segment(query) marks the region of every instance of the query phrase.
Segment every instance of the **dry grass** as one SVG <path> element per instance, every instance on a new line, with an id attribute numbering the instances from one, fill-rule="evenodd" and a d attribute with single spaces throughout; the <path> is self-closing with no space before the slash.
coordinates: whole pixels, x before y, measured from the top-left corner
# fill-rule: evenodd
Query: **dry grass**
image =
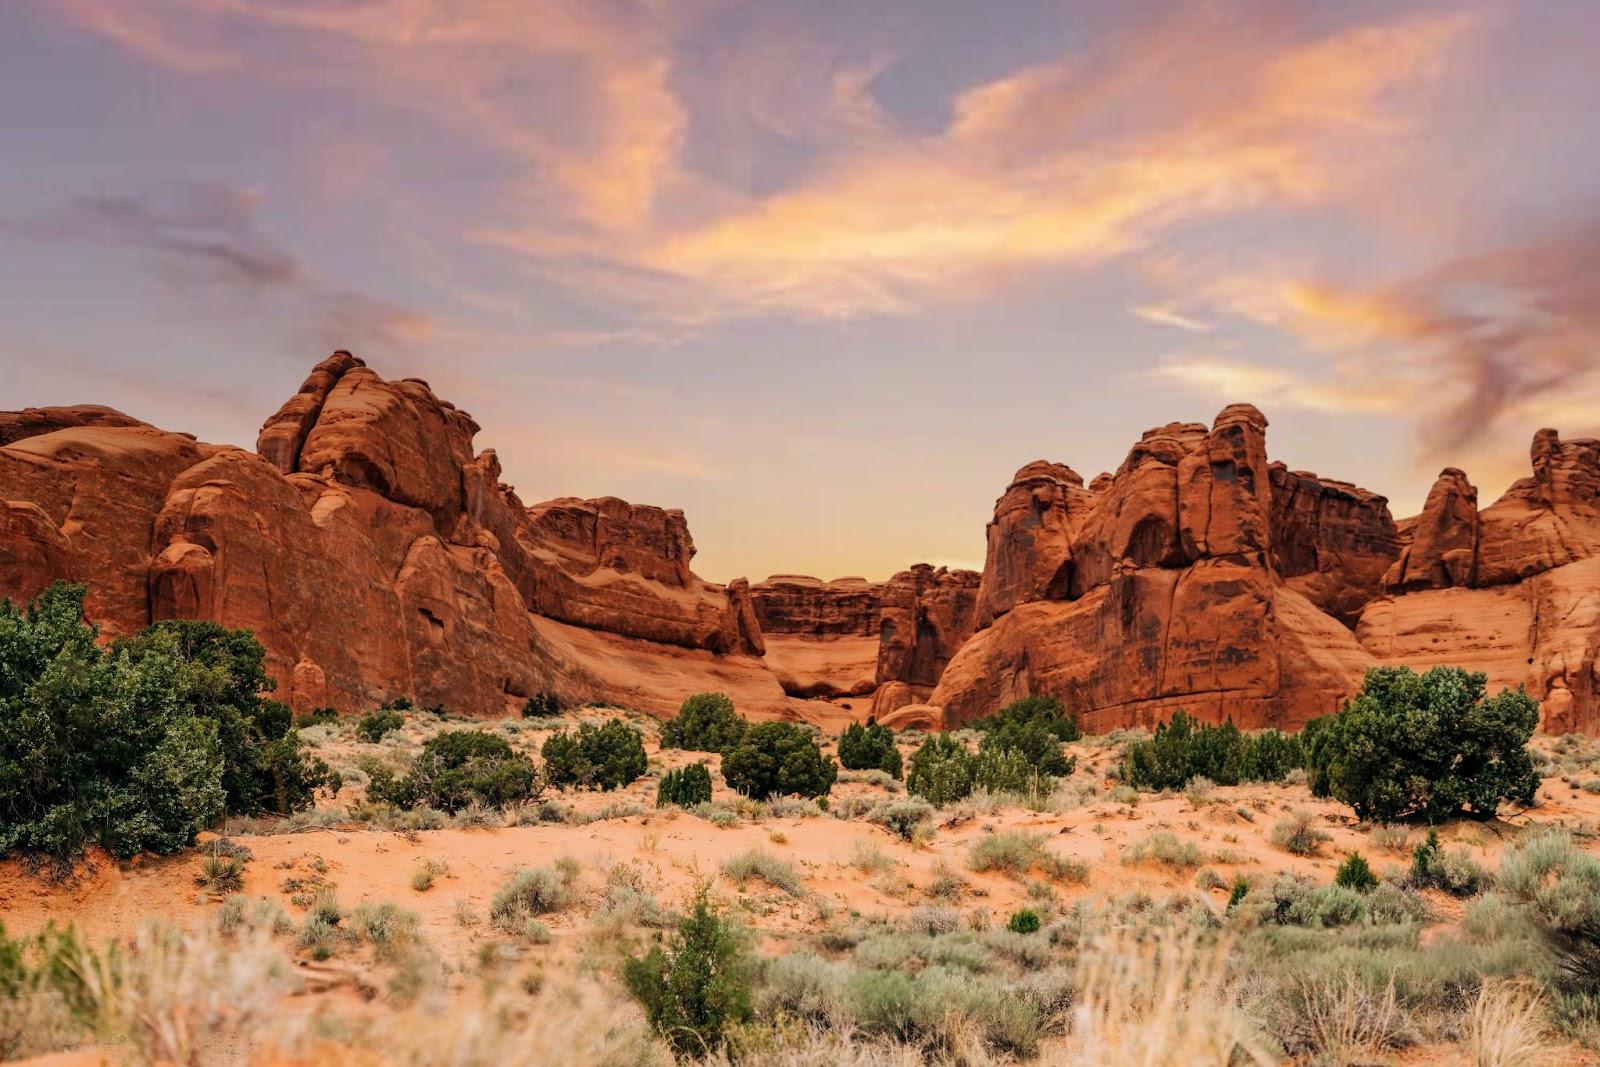
<path id="1" fill-rule="evenodd" d="M 1538 993 L 1524 983 L 1490 979 L 1484 982 L 1466 1018 L 1467 1043 L 1474 1067 L 1537 1067 L 1558 1062 L 1558 1052 L 1549 1041 L 1544 1004 Z"/>
<path id="2" fill-rule="evenodd" d="M 1168 933 L 1142 940 L 1122 931 L 1095 942 L 1079 961 L 1078 997 L 1073 1009 L 1070 1047 L 1058 1062 L 1068 1067 L 1115 1064 L 1131 1067 L 1237 1067 L 1251 1063 L 1263 1067 L 1276 1062 L 1260 1032 L 1243 1008 L 1227 972 L 1228 950 L 1226 944 L 1202 946 L 1193 934 Z"/>
<path id="3" fill-rule="evenodd" d="M 1298 978 L 1291 982 L 1287 1009 L 1293 1022 L 1285 1027 L 1294 1043 L 1319 1067 L 1356 1067 L 1375 1062 L 1385 1062 L 1387 1052 L 1408 1042 L 1405 1016 L 1398 1005 L 1392 980 L 1380 991 L 1364 984 L 1352 970 L 1337 978 Z"/>
<path id="4" fill-rule="evenodd" d="M 78 984 L 80 1011 L 97 1035 L 109 1041 L 126 1042 L 136 1062 L 192 1065 L 201 1062 L 201 1054 L 219 1035 L 243 1033 L 273 1017 L 286 984 L 288 968 L 283 956 L 272 946 L 270 930 L 250 930 L 234 941 L 225 941 L 215 934 L 186 935 L 154 922 L 144 928 L 125 951 L 80 949 L 68 963 Z"/>
<path id="5" fill-rule="evenodd" d="M 534 997 L 492 998 L 483 1003 L 457 1005 L 443 1013 L 427 1006 L 365 1021 L 348 1020 L 338 1040 L 321 1038 L 285 1025 L 270 1041 L 280 1051 L 274 1067 L 553 1067 L 673 1067 L 673 1057 L 649 1032 L 636 1005 L 587 978 L 544 983 Z"/>

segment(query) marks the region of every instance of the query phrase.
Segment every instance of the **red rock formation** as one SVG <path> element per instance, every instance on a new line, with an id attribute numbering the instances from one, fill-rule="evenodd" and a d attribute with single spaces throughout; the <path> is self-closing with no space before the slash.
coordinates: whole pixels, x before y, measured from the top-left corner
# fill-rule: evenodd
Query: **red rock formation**
<path id="1" fill-rule="evenodd" d="M 1519 580 L 1600 554 L 1600 440 L 1586 439 L 1562 442 L 1555 430 L 1544 429 L 1535 434 L 1530 451 L 1532 476 L 1515 482 L 1494 504 L 1481 512 L 1476 585 L 1486 586 Z"/>
<path id="2" fill-rule="evenodd" d="M 825 581 L 807 576 L 776 575 L 750 588 L 762 632 L 767 635 L 875 636 L 878 628 L 883 586 L 856 576 Z"/>
<path id="3" fill-rule="evenodd" d="M 787 693 L 797 697 L 834 699 L 869 695 L 875 690 L 878 649 L 877 633 L 883 585 L 860 578 L 843 578 L 825 582 L 815 578 L 780 574 L 750 588 L 750 597 L 764 643 L 766 660 Z"/>
<path id="4" fill-rule="evenodd" d="M 689 568 L 695 549 L 682 511 L 630 504 L 614 497 L 585 501 L 567 497 L 531 507 L 516 535 L 529 560 L 532 573 L 530 608 L 550 618 L 640 639 L 722 653 L 760 655 L 764 647 L 745 584 L 735 604 L 727 588 L 700 580 Z"/>
<path id="5" fill-rule="evenodd" d="M 1399 536 L 1384 498 L 1347 482 L 1324 479 L 1308 472 L 1292 472 L 1279 462 L 1268 467 L 1272 489 L 1271 532 L 1273 566 L 1289 586 L 1303 595 L 1322 611 L 1353 627 L 1363 607 L 1380 592 L 1383 577 L 1400 553 Z"/>
<path id="6" fill-rule="evenodd" d="M 0 448 L 26 438 L 69 428 L 91 426 L 114 427 L 139 427 L 147 424 L 108 407 L 96 405 L 79 405 L 67 407 L 30 408 L 15 412 L 0 412 Z"/>
<path id="7" fill-rule="evenodd" d="M 996 505 L 995 514 L 986 531 L 987 552 L 978 595 L 978 623 L 983 627 L 1018 604 L 1041 599 L 1067 600 L 1072 579 L 1072 548 L 1094 496 L 1083 488 L 1083 479 L 1067 466 L 1040 460 L 1021 467 Z"/>
<path id="8" fill-rule="evenodd" d="M 6 501 L 9 527 L 19 539 L 4 554 L 20 556 L 21 567 L 0 569 L 0 595 L 22 600 L 35 595 L 57 577 L 90 583 L 85 609 L 110 635 L 128 634 L 149 622 L 148 569 L 152 529 L 172 481 L 183 471 L 217 450 L 188 436 L 162 431 L 122 416 L 111 420 L 96 408 L 88 419 L 57 418 L 58 429 L 28 435 L 0 448 L 0 494 Z"/>
<path id="9" fill-rule="evenodd" d="M 1562 441 L 1553 429 L 1536 433 L 1531 450 L 1532 475 L 1513 484 L 1495 503 L 1479 511 L 1475 490 L 1460 470 L 1445 469 L 1431 491 L 1423 512 L 1411 526 L 1411 541 L 1384 580 L 1387 596 L 1372 601 L 1363 612 L 1357 631 L 1361 643 L 1381 660 L 1422 668 L 1444 664 L 1486 671 L 1492 687 L 1521 685 L 1542 704 L 1543 728 L 1549 732 L 1600 732 L 1600 675 L 1596 674 L 1600 648 L 1600 441 Z"/>
<path id="10" fill-rule="evenodd" d="M 471 453 L 476 424 L 417 380 L 386 381 L 344 351 L 318 365 L 297 394 L 264 424 L 256 453 L 208 446 L 102 408 L 47 409 L 1 414 L 0 595 L 29 598 L 57 577 L 90 582 L 88 614 L 116 634 L 165 618 L 208 618 L 256 632 L 281 694 L 299 710 L 323 705 L 357 711 L 397 695 L 471 714 L 501 714 L 546 688 L 570 700 L 625 698 L 645 710 L 669 712 L 690 692 L 727 686 L 738 693 L 748 714 L 791 716 L 807 710 L 787 698 L 761 658 L 762 635 L 747 582 L 713 586 L 689 570 L 694 549 L 682 514 L 614 500 L 558 501 L 528 509 L 501 482 L 494 452 Z M 625 673 L 653 656 L 659 662 L 638 676 Z M 589 640 L 577 628 L 593 627 L 607 636 Z"/>
<path id="11" fill-rule="evenodd" d="M 1071 535 L 1032 540 L 1049 546 L 1047 556 L 991 551 L 985 591 L 1020 588 L 1000 573 L 1039 575 L 1064 558 L 1067 574 L 1054 579 L 980 630 L 951 659 L 931 696 L 950 726 L 965 723 L 1025 695 L 1060 696 L 1093 729 L 1153 723 L 1181 709 L 1211 720 L 1231 716 L 1242 725 L 1295 725 L 1337 706 L 1371 661 L 1349 632 L 1284 581 L 1274 565 L 1274 532 L 1295 513 L 1322 514 L 1321 501 L 1275 504 L 1265 445 L 1266 420 L 1251 406 L 1225 408 L 1210 431 L 1200 424 L 1174 423 L 1146 433 L 1113 476 L 1097 478 L 1084 496 L 1068 495 Z M 999 500 L 990 543 L 1005 542 L 1032 504 L 1013 487 Z M 1329 554 L 1352 537 L 1330 530 L 1295 543 L 1289 552 L 1298 565 L 1321 567 L 1315 550 L 1326 544 Z"/>
<path id="12" fill-rule="evenodd" d="M 955 653 L 974 631 L 977 617 L 977 597 L 981 575 L 976 572 L 919 564 L 894 576 L 883 587 L 876 679 L 880 687 L 899 682 L 905 687 L 880 692 L 873 710 L 886 712 L 911 701 L 903 696 L 927 697 Z"/>
<path id="13" fill-rule="evenodd" d="M 297 394 L 263 425 L 257 452 L 211 446 L 98 406 L 0 412 L 0 596 L 28 598 L 59 577 L 89 583 L 88 615 L 114 635 L 162 618 L 204 618 L 254 630 L 267 650 L 269 670 L 293 706 L 362 710 L 397 695 L 471 714 L 504 714 L 538 691 L 671 713 L 689 693 L 722 689 L 747 713 L 835 722 L 867 711 L 843 700 L 870 695 L 873 712 L 898 723 L 959 725 L 1030 693 L 1061 696 L 1093 730 L 1156 722 L 1180 708 L 1205 718 L 1291 727 L 1338 706 L 1373 661 L 1486 669 L 1495 685 L 1523 685 L 1543 703 L 1545 729 L 1600 731 L 1600 442 L 1535 435 L 1531 474 L 1482 511 L 1464 473 L 1446 469 L 1417 519 L 1393 523 L 1382 496 L 1266 461 L 1265 419 L 1249 405 L 1227 407 L 1212 426 L 1176 422 L 1145 433 L 1117 470 L 1085 485 L 1069 467 L 1039 461 L 1021 469 L 996 504 L 983 575 L 918 565 L 883 583 L 784 578 L 716 585 L 693 574 L 694 546 L 683 513 L 606 498 L 525 505 L 505 483 L 494 451 L 472 452 L 476 424 L 417 380 L 387 381 L 343 351 L 318 365 Z"/>
<path id="14" fill-rule="evenodd" d="M 1432 588 L 1470 587 L 1476 583 L 1479 522 L 1476 488 L 1458 468 L 1445 468 L 1430 489 L 1422 514 L 1409 526 L 1409 541 L 1383 579 L 1382 587 L 1390 592 Z"/>

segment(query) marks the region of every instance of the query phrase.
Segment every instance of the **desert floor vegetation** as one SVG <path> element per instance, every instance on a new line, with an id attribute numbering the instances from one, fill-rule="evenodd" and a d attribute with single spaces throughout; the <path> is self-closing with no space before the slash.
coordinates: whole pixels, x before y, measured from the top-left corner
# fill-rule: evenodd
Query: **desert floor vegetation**
<path id="1" fill-rule="evenodd" d="M 913 790 L 880 768 L 840 772 L 820 796 L 751 798 L 729 787 L 714 742 L 759 766 L 761 731 L 740 730 L 719 702 L 699 700 L 701 746 L 661 747 L 659 722 L 618 708 L 578 708 L 487 724 L 411 707 L 385 708 L 380 730 L 353 716 L 299 727 L 300 745 L 342 781 L 296 812 L 226 818 L 178 855 L 119 861 L 93 846 L 67 879 L 20 856 L 0 862 L 0 1061 L 69 1050 L 118 1062 L 348 1064 L 443 1064 L 999 1064 L 1600 1064 L 1600 796 L 1566 782 L 1594 764 L 1594 747 L 1568 738 L 1536 738 L 1530 758 L 1544 775 L 1535 806 L 1494 817 L 1361 823 L 1340 800 L 1316 796 L 1303 775 L 1226 785 L 1204 774 L 1161 789 L 1128 785 L 1118 772 L 1140 733 L 1060 741 L 1059 773 L 1022 782 L 1023 789 Z M 800 753 L 811 793 L 837 757 L 837 735 L 783 732 L 781 751 Z M 618 746 L 554 749 L 582 769 L 566 787 L 550 782 L 543 753 L 550 738 L 602 737 Z M 694 769 L 693 806 L 657 802 L 668 774 Z M 1010 732 L 1035 745 L 1053 709 L 1021 709 Z M 976 759 L 1005 729 L 946 735 Z M 894 736 L 908 774 L 926 737 Z M 1165 736 L 1155 766 L 1181 765 L 1185 753 Z M 417 790 L 409 807 L 383 794 L 410 780 Z M 467 730 L 497 741 L 433 742 Z M 1231 751 L 1269 751 L 1226 735 Z"/>

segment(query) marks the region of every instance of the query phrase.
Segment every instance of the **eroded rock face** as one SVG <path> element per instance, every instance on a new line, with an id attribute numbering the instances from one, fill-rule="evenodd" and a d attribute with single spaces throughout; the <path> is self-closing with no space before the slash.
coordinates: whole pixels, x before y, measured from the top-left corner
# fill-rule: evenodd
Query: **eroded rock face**
<path id="1" fill-rule="evenodd" d="M 1082 478 L 1068 466 L 1040 460 L 1021 467 L 996 505 L 994 519 L 988 524 L 986 558 L 980 582 L 978 614 L 979 626 L 985 626 L 1017 605 L 1040 599 L 1067 600 L 1072 577 L 1073 545 L 1092 505 L 1093 494 L 1084 489 Z"/>
<path id="2" fill-rule="evenodd" d="M 961 725 L 1023 695 L 1059 695 L 1094 731 L 1155 722 L 1178 710 L 1247 727 L 1293 727 L 1339 706 L 1375 661 L 1486 669 L 1494 685 L 1524 685 L 1542 704 L 1546 730 L 1600 731 L 1600 442 L 1535 435 L 1529 475 L 1484 509 L 1465 473 L 1447 468 L 1418 518 L 1393 523 L 1382 496 L 1267 461 L 1265 418 L 1249 405 L 1227 407 L 1212 424 L 1174 423 L 1146 432 L 1117 470 L 1084 483 L 1068 466 L 1040 461 L 1021 468 L 995 506 L 983 574 L 917 565 L 882 583 L 780 577 L 715 585 L 693 574 L 694 545 L 683 513 L 609 498 L 522 504 L 491 449 L 474 453 L 475 423 L 418 380 L 387 381 L 343 351 L 318 364 L 298 393 L 264 424 L 256 452 L 205 444 L 102 407 L 0 412 L 0 595 L 27 599 L 58 578 L 88 582 L 87 614 L 113 636 L 164 618 L 205 618 L 256 632 L 282 696 L 300 710 L 324 706 L 358 712 L 399 696 L 469 714 L 502 715 L 543 690 L 569 701 L 605 700 L 667 715 L 693 692 L 725 690 L 745 714 L 838 724 L 873 713 L 895 723 Z"/>
<path id="3" fill-rule="evenodd" d="M 1476 584 L 1478 543 L 1480 527 L 1476 487 L 1469 482 L 1465 473 L 1457 468 L 1445 468 L 1431 487 L 1423 511 L 1409 527 L 1409 542 L 1384 577 L 1383 589 L 1400 592 L 1432 588 L 1470 587 Z"/>
<path id="4" fill-rule="evenodd" d="M 0 567 L 0 596 L 23 600 L 36 595 L 57 578 L 89 583 L 85 610 L 109 635 L 128 635 L 150 621 L 147 582 L 153 526 L 174 478 L 218 449 L 181 434 L 171 433 L 134 421 L 132 425 L 97 418 L 26 436 L 0 448 L 0 495 L 5 501 L 9 531 L 4 555 L 18 559 L 18 567 Z"/>
<path id="5" fill-rule="evenodd" d="M 256 453 L 205 445 L 102 408 L 43 409 L 1 414 L 0 595 L 30 598 L 58 577 L 89 582 L 88 614 L 112 633 L 125 633 L 162 618 L 205 618 L 256 632 L 281 695 L 301 710 L 325 705 L 355 712 L 399 696 L 469 714 L 500 715 L 549 689 L 569 701 L 625 699 L 647 711 L 673 712 L 685 694 L 733 682 L 754 716 L 804 714 L 760 658 L 763 639 L 748 582 L 714 585 L 692 574 L 693 543 L 681 513 L 616 500 L 555 501 L 528 510 L 502 482 L 496 454 L 471 451 L 477 424 L 417 380 L 386 381 L 347 352 L 318 364 L 297 394 L 264 424 Z M 625 675 L 653 656 L 660 660 L 645 680 Z M 572 633 L 586 626 L 608 636 L 591 640 Z M 621 656 L 614 641 L 634 641 Z"/>
<path id="6" fill-rule="evenodd" d="M 65 429 L 90 426 L 107 427 L 135 427 L 147 425 L 114 409 L 98 405 L 75 405 L 77 406 L 30 408 L 14 412 L 0 412 L 0 448 L 23 439 Z"/>
<path id="7" fill-rule="evenodd" d="M 875 636 L 878 627 L 883 586 L 855 576 L 825 581 L 807 576 L 775 575 L 750 588 L 761 631 L 767 635 L 846 636 Z"/>
<path id="8" fill-rule="evenodd" d="M 1400 554 L 1400 539 L 1385 498 L 1346 482 L 1324 479 L 1308 472 L 1290 471 L 1280 462 L 1270 466 L 1272 564 L 1285 581 L 1322 611 L 1353 627 L 1365 605 L 1380 593 L 1384 576 Z"/>
<path id="9" fill-rule="evenodd" d="M 1553 429 L 1536 433 L 1530 452 L 1532 475 L 1515 483 L 1496 502 L 1479 511 L 1476 491 L 1461 470 L 1446 469 L 1432 488 L 1422 514 L 1410 525 L 1410 542 L 1383 582 L 1388 595 L 1374 600 L 1364 609 L 1357 631 L 1360 642 L 1382 660 L 1414 666 L 1459 665 L 1487 672 L 1491 687 L 1521 685 L 1540 702 L 1546 732 L 1600 732 L 1600 691 L 1596 671 L 1596 650 L 1600 643 L 1600 441 L 1562 441 Z"/>
<path id="10" fill-rule="evenodd" d="M 1246 404 L 1226 407 L 1212 426 L 1175 422 L 1145 433 L 1115 473 L 1095 479 L 1088 490 L 1039 464 L 1025 468 L 997 504 L 983 589 L 995 609 L 1016 600 L 955 653 L 928 699 L 954 727 L 1027 695 L 1060 697 L 1093 730 L 1152 724 L 1180 709 L 1212 721 L 1231 716 L 1243 726 L 1293 726 L 1337 707 L 1372 661 L 1348 630 L 1283 577 L 1277 560 L 1286 556 L 1298 578 L 1333 571 L 1340 551 L 1360 551 L 1361 575 L 1338 582 L 1377 584 L 1393 534 L 1382 499 L 1303 476 L 1274 475 L 1266 457 L 1264 416 Z M 912 702 L 898 692 L 880 700 L 882 714 Z M 1340 599 L 1337 581 L 1325 588 L 1306 583 L 1319 597 Z M 1015 574 L 1041 575 L 1054 569 L 1048 583 L 1016 581 Z M 1048 529 L 1051 536 L 1013 537 L 1008 531 Z M 1297 523 L 1327 519 L 1326 529 L 1300 530 Z M 1044 525 L 1060 500 L 1065 521 Z"/>
<path id="11" fill-rule="evenodd" d="M 1481 512 L 1476 585 L 1487 586 L 1516 581 L 1600 554 L 1600 441 L 1586 438 L 1563 443 L 1555 430 L 1545 429 L 1535 434 L 1530 451 L 1532 475 L 1515 483 L 1495 503 Z"/>
<path id="12" fill-rule="evenodd" d="M 937 683 L 948 661 L 976 628 L 977 598 L 981 575 L 976 572 L 919 564 L 894 576 L 884 585 L 880 614 L 877 683 L 899 682 L 926 693 Z"/>
<path id="13" fill-rule="evenodd" d="M 722 653 L 760 655 L 764 646 L 746 582 L 735 590 L 701 580 L 689 568 L 695 549 L 682 512 L 631 504 L 616 498 L 585 500 L 565 498 L 529 507 L 516 535 L 531 568 L 531 610 L 565 622 L 655 642 Z"/>

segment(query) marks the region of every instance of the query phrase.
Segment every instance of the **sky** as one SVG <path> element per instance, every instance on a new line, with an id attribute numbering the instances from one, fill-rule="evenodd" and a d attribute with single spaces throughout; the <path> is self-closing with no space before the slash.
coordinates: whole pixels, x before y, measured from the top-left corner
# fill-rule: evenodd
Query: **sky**
<path id="1" fill-rule="evenodd" d="M 1544 425 L 1569 437 L 1600 434 L 1600 2 L 986 0 L 7 0 L 0 16 L 0 407 L 99 402 L 208 441 L 252 446 L 260 424 L 333 348 L 349 348 L 386 377 L 418 376 L 475 417 L 523 500 L 608 495 L 685 510 L 708 579 L 790 573 L 883 578 L 915 561 L 980 568 L 991 507 L 1017 467 L 1043 457 L 1092 476 L 1116 467 L 1143 430 L 1172 421 L 1209 422 L 1227 402 L 1253 402 L 1268 415 L 1271 457 L 1386 494 L 1397 517 L 1415 513 L 1442 466 L 1465 468 L 1486 503 L 1527 470 L 1528 441 Z"/>

